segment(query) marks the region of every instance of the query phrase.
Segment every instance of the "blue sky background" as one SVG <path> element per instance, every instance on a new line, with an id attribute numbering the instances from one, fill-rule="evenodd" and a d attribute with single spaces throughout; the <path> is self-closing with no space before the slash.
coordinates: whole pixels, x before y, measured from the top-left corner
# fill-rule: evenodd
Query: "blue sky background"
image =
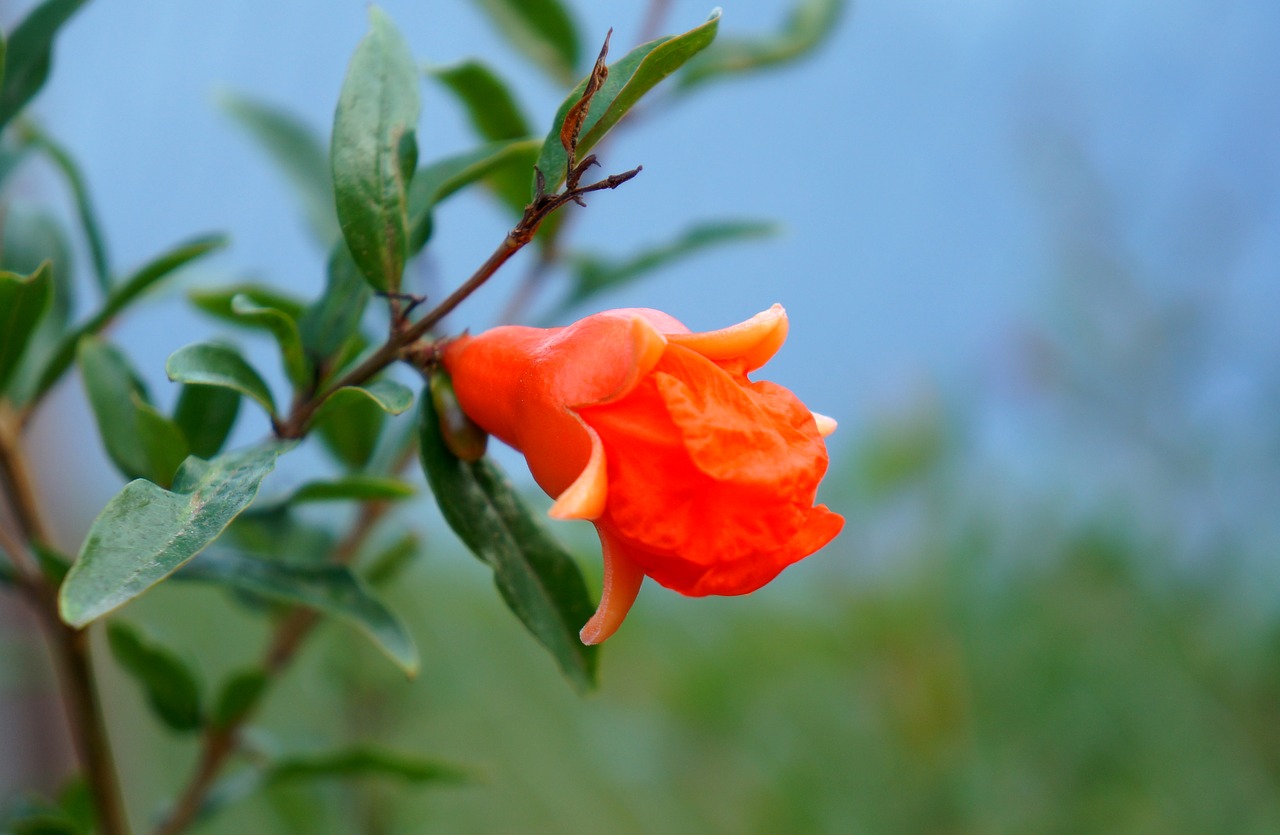
<path id="1" fill-rule="evenodd" d="M 643 163 L 645 173 L 622 189 L 595 197 L 575 229 L 575 246 L 622 255 L 710 218 L 772 218 L 786 226 L 781 237 L 705 254 L 601 301 L 602 306 L 661 306 L 699 330 L 723 326 L 780 301 L 792 314 L 792 338 L 766 374 L 842 422 L 837 451 L 879 410 L 934 393 L 980 403 L 981 437 L 1015 469 L 1025 460 L 1062 456 L 1061 438 L 1040 436 L 1016 406 L 1027 339 L 1061 312 L 1065 252 L 1094 245 L 1124 263 L 1156 297 L 1186 297 L 1214 309 L 1212 368 L 1203 376 L 1202 409 L 1231 419 L 1259 414 L 1269 400 L 1263 370 L 1276 356 L 1280 109 L 1275 102 L 1280 8 L 1273 3 L 1184 0 L 1159 5 L 1107 0 L 1046 3 L 863 0 L 816 57 L 791 68 L 713 87 L 635 125 L 608 147 L 603 166 L 613 172 Z M 367 26 L 365 3 L 231 0 L 209 3 L 96 0 L 65 31 L 38 115 L 81 161 L 102 217 L 114 265 L 123 272 L 192 234 L 225 230 L 233 245 L 189 274 L 183 288 L 254 276 L 308 296 L 318 291 L 324 269 L 282 177 L 214 101 L 221 88 L 281 104 L 326 133 L 348 57 Z M 476 54 L 491 62 L 516 85 L 534 123 L 546 124 L 563 94 L 513 55 L 465 0 L 426 2 L 385 2 L 422 62 L 445 63 Z M 135 313 L 114 333 L 164 404 L 174 395 L 161 370 L 167 353 L 219 329 L 185 309 L 178 289 Z M 467 194 L 441 211 L 427 269 L 449 287 L 467 276 L 500 239 L 509 220 L 481 194 Z M 459 110 L 426 82 L 420 159 L 429 160 L 472 144 Z M 580 3 L 577 10 L 586 43 L 596 44 L 613 25 L 615 57 L 635 42 L 644 4 Z M 88 433 L 79 390 L 68 384 L 34 430 L 37 442 L 61 450 L 63 437 Z M 749 35 L 778 25 L 786 3 L 727 1 L 721 35 Z M 456 325 L 486 327 L 521 272 L 517 262 L 465 307 Z M 78 466 L 96 474 L 82 524 L 118 486 L 94 441 L 84 441 Z M 685 30 L 706 18 L 707 4 L 674 1 L 667 31 Z M 35 176 L 27 185 L 34 197 L 60 196 L 58 183 Z M 242 441 L 262 435 L 266 422 L 255 416 L 240 427 Z M 50 489 L 85 485 L 83 472 L 67 472 Z M 278 379 L 274 358 L 262 352 L 258 363 Z"/>

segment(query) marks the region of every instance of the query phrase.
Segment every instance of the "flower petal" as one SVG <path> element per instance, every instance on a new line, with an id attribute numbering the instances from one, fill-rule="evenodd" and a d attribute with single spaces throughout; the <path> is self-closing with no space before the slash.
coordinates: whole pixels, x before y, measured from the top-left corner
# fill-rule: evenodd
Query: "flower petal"
<path id="1" fill-rule="evenodd" d="M 626 554 L 614 536 L 603 527 L 598 527 L 601 539 L 604 565 L 602 596 L 597 610 L 580 631 L 580 640 L 587 645 L 601 644 L 618 629 L 635 601 L 645 576 L 643 572 Z"/>
<path id="2" fill-rule="evenodd" d="M 819 434 L 824 438 L 829 436 L 835 432 L 838 427 L 838 423 L 834 418 L 814 412 L 812 414 L 816 424 Z"/>
<path id="3" fill-rule="evenodd" d="M 549 379 L 550 395 L 558 404 L 576 407 L 610 402 L 626 395 L 659 362 L 668 340 L 649 319 L 638 311 L 611 311 L 589 317 L 559 331 L 553 343 L 547 344 L 544 356 L 538 358 L 543 372 Z"/>
<path id="4" fill-rule="evenodd" d="M 789 327 L 785 310 L 779 303 L 739 324 L 715 331 L 684 334 L 668 334 L 667 338 L 673 344 L 688 348 L 717 363 L 734 364 L 740 361 L 743 365 L 743 373 L 756 369 L 764 365 L 777 351 L 785 341 Z"/>
<path id="5" fill-rule="evenodd" d="M 605 449 L 597 433 L 583 423 L 591 442 L 591 453 L 586 465 L 572 484 L 558 496 L 549 511 L 549 516 L 556 519 L 567 520 L 577 519 L 594 520 L 603 515 L 607 494 L 607 473 Z"/>

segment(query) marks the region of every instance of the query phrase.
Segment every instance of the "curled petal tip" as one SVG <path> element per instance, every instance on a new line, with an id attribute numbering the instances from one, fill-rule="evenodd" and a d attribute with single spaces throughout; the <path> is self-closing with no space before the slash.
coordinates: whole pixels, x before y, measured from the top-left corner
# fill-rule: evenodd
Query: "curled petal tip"
<path id="1" fill-rule="evenodd" d="M 559 495 L 549 511 L 549 517 L 564 520 L 582 519 L 591 520 L 599 518 L 604 512 L 607 494 L 607 477 L 606 454 L 602 443 L 596 431 L 586 427 L 591 439 L 591 454 L 586 466 L 570 486 Z"/>
<path id="2" fill-rule="evenodd" d="M 645 374 L 657 364 L 666 348 L 668 340 L 649 319 L 640 315 L 633 315 L 631 320 L 632 326 L 631 334 L 635 351 L 635 363 L 641 374 Z"/>
<path id="3" fill-rule="evenodd" d="M 812 413 L 816 423 L 819 434 L 824 438 L 829 436 L 836 431 L 838 424 L 836 420 L 828 416 L 816 413 Z"/>
<path id="4" fill-rule="evenodd" d="M 789 327 L 786 311 L 779 303 L 743 322 L 720 330 L 697 333 L 667 335 L 671 342 L 690 349 L 716 362 L 742 361 L 747 372 L 761 367 L 776 353 L 785 341 Z"/>
<path id="5" fill-rule="evenodd" d="M 595 645 L 603 642 L 613 635 L 626 617 L 638 594 L 644 578 L 643 572 L 613 544 L 609 535 L 601 532 L 604 562 L 604 571 L 602 595 L 597 610 L 580 631 L 580 639 L 584 645 Z"/>

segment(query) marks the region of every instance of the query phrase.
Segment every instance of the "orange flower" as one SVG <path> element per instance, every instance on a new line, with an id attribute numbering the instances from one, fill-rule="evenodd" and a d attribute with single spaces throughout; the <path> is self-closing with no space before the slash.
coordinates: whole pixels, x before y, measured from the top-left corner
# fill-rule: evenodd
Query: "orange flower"
<path id="1" fill-rule="evenodd" d="M 823 437 L 835 429 L 835 421 L 810 412 L 789 390 L 768 382 L 751 382 L 746 375 L 761 366 L 781 347 L 789 327 L 784 309 L 778 304 L 742 323 L 716 332 L 694 333 L 666 313 L 645 309 L 608 310 L 563 328 L 502 327 L 448 344 L 442 357 L 463 410 L 483 428 L 523 453 L 538 484 L 555 499 L 551 517 L 592 520 L 602 541 L 605 582 L 599 608 L 580 633 L 585 644 L 601 643 L 617 629 L 630 608 L 646 575 L 667 587 L 690 596 L 745 594 L 769 582 L 784 568 L 821 548 L 839 533 L 844 519 L 813 501 L 829 461 Z"/>

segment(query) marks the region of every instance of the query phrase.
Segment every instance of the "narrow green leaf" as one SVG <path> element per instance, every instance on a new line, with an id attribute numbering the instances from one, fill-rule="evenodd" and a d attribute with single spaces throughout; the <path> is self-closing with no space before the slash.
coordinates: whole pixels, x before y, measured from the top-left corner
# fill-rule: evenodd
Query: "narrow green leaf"
<path id="1" fill-rule="evenodd" d="M 528 186 L 531 163 L 540 145 L 539 139 L 494 142 L 473 150 L 448 157 L 420 168 L 413 177 L 409 192 L 410 252 L 415 253 L 423 247 L 430 236 L 433 210 L 435 206 L 448 197 L 474 182 L 508 170 L 515 163 L 524 197 L 520 205 L 521 212 L 531 198 Z M 514 182 L 511 176 L 504 175 L 508 181 Z"/>
<path id="2" fill-rule="evenodd" d="M 712 43 L 716 35 L 720 18 L 718 8 L 705 23 L 683 34 L 658 39 L 636 47 L 616 63 L 609 65 L 609 76 L 593 99 L 587 117 L 583 123 L 577 149 L 578 158 L 583 159 L 646 93 Z M 566 174 L 567 154 L 560 140 L 561 127 L 570 108 L 579 101 L 587 84 L 584 78 L 560 106 L 543 146 L 537 165 L 545 177 L 548 189 L 553 189 L 563 182 Z"/>
<path id="3" fill-rule="evenodd" d="M 71 558 L 52 547 L 40 541 L 31 541 L 31 550 L 46 578 L 56 586 L 64 580 L 72 564 Z"/>
<path id="4" fill-rule="evenodd" d="M 349 474 L 335 479 L 310 481 L 296 489 L 286 501 L 290 504 L 349 500 L 362 501 L 396 501 L 413 496 L 416 491 L 411 484 L 396 478 L 363 474 Z"/>
<path id="5" fill-rule="evenodd" d="M 8 556 L 3 550 L 0 550 L 0 584 L 9 585 L 15 585 L 17 576 Z"/>
<path id="6" fill-rule="evenodd" d="M 777 233 L 779 227 L 774 223 L 755 221 L 728 221 L 699 224 L 687 230 L 672 241 L 652 247 L 626 259 L 612 259 L 588 255 L 582 255 L 572 259 L 572 276 L 569 290 L 553 315 L 561 314 L 602 292 L 616 289 L 670 264 L 714 246 L 740 241 L 763 238 Z"/>
<path id="7" fill-rule="evenodd" d="M 835 32 L 838 21 L 848 4 L 845 0 L 799 0 L 792 9 L 784 25 L 777 33 L 762 38 L 726 40 L 717 43 L 688 64 L 678 78 L 678 87 L 682 92 L 719 76 L 740 74 L 793 62 L 811 53 Z"/>
<path id="8" fill-rule="evenodd" d="M 299 779 L 385 777 L 400 779 L 412 783 L 442 782 L 451 783 L 468 783 L 474 779 L 467 771 L 455 765 L 410 754 L 391 751 L 367 745 L 358 745 L 334 751 L 306 754 L 296 754 L 275 759 L 267 768 L 268 779 L 274 783 Z"/>
<path id="9" fill-rule="evenodd" d="M 301 605 L 346 620 L 366 634 L 380 649 L 410 677 L 416 675 L 419 667 L 418 652 L 410 634 L 396 615 L 347 567 L 333 564 L 313 565 L 263 560 L 222 550 L 206 554 L 189 565 L 180 575 L 182 579 L 210 582 L 292 604 Z"/>
<path id="10" fill-rule="evenodd" d="M 108 642 L 114 656 L 123 669 L 130 674 L 146 693 L 149 704 L 158 716 L 171 728 L 178 731 L 194 731 L 201 727 L 203 719 L 201 689 L 194 673 L 181 657 L 164 647 L 146 638 L 131 626 L 119 621 L 113 621 L 107 625 Z"/>
<path id="11" fill-rule="evenodd" d="M 66 149 L 32 123 L 22 124 L 22 130 L 31 145 L 43 152 L 60 172 L 71 190 L 80 224 L 88 247 L 96 281 L 104 297 L 111 291 L 111 274 L 105 242 L 83 177 L 77 164 Z"/>
<path id="12" fill-rule="evenodd" d="M 415 131 L 420 112 L 418 71 L 410 49 L 389 18 L 376 6 L 370 8 L 370 31 L 359 43 L 349 65 L 335 115 L 331 152 L 331 166 L 338 221 L 357 267 L 376 290 L 398 291 L 407 254 L 408 232 L 408 188 L 417 157 Z"/>
<path id="13" fill-rule="evenodd" d="M 88 0 L 46 0 L 28 14 L 9 36 L 4 55 L 3 83 L 0 87 L 0 128 L 8 123 L 43 86 L 50 72 L 54 39 L 59 29 Z"/>
<path id="14" fill-rule="evenodd" d="M 474 129 L 481 138 L 490 142 L 518 139 L 530 136 L 533 132 L 509 87 L 489 66 L 475 59 L 470 59 L 451 65 L 432 69 L 430 74 L 444 85 L 463 105 Z"/>
<path id="15" fill-rule="evenodd" d="M 81 835 L 92 835 L 95 828 L 96 814 L 93 796 L 86 781 L 83 776 L 77 775 L 67 780 L 58 792 L 57 805 L 74 823 Z"/>
<path id="16" fill-rule="evenodd" d="M 367 561 L 368 565 L 362 573 L 366 581 L 375 588 L 383 586 L 391 581 L 422 552 L 422 542 L 418 535 L 410 530 L 379 550 Z"/>
<path id="17" fill-rule="evenodd" d="M 274 417 L 275 405 L 270 389 L 261 377 L 236 349 L 221 343 L 196 343 L 179 349 L 166 360 L 166 372 L 170 380 L 181 383 L 220 386 L 234 390 L 257 401 Z"/>
<path id="18" fill-rule="evenodd" d="M 286 312 L 271 306 L 259 304 L 247 295 L 238 295 L 231 300 L 231 310 L 233 314 L 248 322 L 252 322 L 270 332 L 276 340 L 281 356 L 281 362 L 287 377 L 296 389 L 304 389 L 312 383 L 311 369 L 304 353 L 297 320 Z"/>
<path id="19" fill-rule="evenodd" d="M 188 561 L 220 535 L 230 522 L 250 504 L 267 474 L 274 468 L 277 457 L 292 445 L 274 445 L 226 454 L 207 462 L 190 457 L 175 479 L 174 493 L 141 479 L 130 483 L 108 503 L 92 525 L 73 566 L 58 594 L 62 620 L 78 628 L 113 610 L 150 588 Z"/>
<path id="20" fill-rule="evenodd" d="M 331 370 L 334 360 L 358 335 L 360 321 L 372 292 L 367 282 L 362 278 L 345 242 L 340 240 L 333 246 L 328 264 L 326 288 L 321 296 L 303 314 L 298 322 L 304 347 L 308 355 L 318 365 Z"/>
<path id="21" fill-rule="evenodd" d="M 475 0 L 476 4 L 488 15 L 500 33 L 518 50 L 531 60 L 559 84 L 573 83 L 580 60 L 581 48 L 577 27 L 567 7 L 558 0 Z"/>
<path id="22" fill-rule="evenodd" d="M 273 308 L 298 321 L 305 314 L 306 306 L 304 302 L 293 296 L 265 285 L 250 283 L 239 283 L 227 286 L 190 290 L 187 295 L 192 304 L 201 311 L 225 323 L 248 328 L 261 329 L 263 324 L 253 319 L 247 319 L 233 311 L 232 302 L 235 297 L 244 296 L 256 306 Z"/>
<path id="23" fill-rule="evenodd" d="M 495 582 L 506 604 L 538 641 L 548 649 L 571 682 L 583 691 L 595 686 L 596 648 L 582 645 L 577 634 L 594 610 L 583 577 L 573 560 L 541 525 L 497 467 L 486 458 L 469 464 L 454 457 L 444 445 L 430 397 L 422 397 L 420 408 L 420 453 L 425 474 L 446 521 L 468 548 L 493 570 Z"/>
<path id="24" fill-rule="evenodd" d="M 125 280 L 116 284 L 97 312 L 86 321 L 65 334 L 53 350 L 35 384 L 32 399 L 38 399 L 65 373 L 75 359 L 77 345 L 82 337 L 98 333 L 121 311 L 145 291 L 151 288 L 163 279 L 172 275 L 177 269 L 225 244 L 225 238 L 217 236 L 199 238 L 171 250 L 144 266 Z"/>
<path id="25" fill-rule="evenodd" d="M 51 305 L 53 297 L 53 284 L 50 262 L 46 261 L 28 276 L 0 270 L 0 392 L 4 388 L 25 354 L 32 336 Z"/>
<path id="26" fill-rule="evenodd" d="M 329 160 L 321 138 L 298 118 L 279 107 L 224 91 L 219 97 L 219 104 L 257 141 L 286 176 L 300 203 L 313 236 L 327 249 L 337 241 L 341 233 L 336 215 Z"/>
<path id="27" fill-rule="evenodd" d="M 78 356 L 82 380 L 108 456 L 126 479 L 145 478 L 163 487 L 169 486 L 178 468 L 189 453 L 187 440 L 179 427 L 159 413 L 150 404 L 147 393 L 137 374 L 119 351 L 96 337 L 88 336 L 81 341 Z"/>
<path id="28" fill-rule="evenodd" d="M 239 412 L 241 397 L 236 391 L 216 386 L 198 385 L 183 385 L 174 412 L 173 421 L 184 434 L 192 455 L 206 459 L 213 457 L 221 450 L 234 425 Z"/>
<path id="29" fill-rule="evenodd" d="M 215 703 L 210 723 L 215 727 L 225 728 L 242 721 L 246 715 L 256 707 L 266 690 L 269 679 L 265 671 L 259 668 L 251 668 L 232 675 L 224 684 Z"/>

